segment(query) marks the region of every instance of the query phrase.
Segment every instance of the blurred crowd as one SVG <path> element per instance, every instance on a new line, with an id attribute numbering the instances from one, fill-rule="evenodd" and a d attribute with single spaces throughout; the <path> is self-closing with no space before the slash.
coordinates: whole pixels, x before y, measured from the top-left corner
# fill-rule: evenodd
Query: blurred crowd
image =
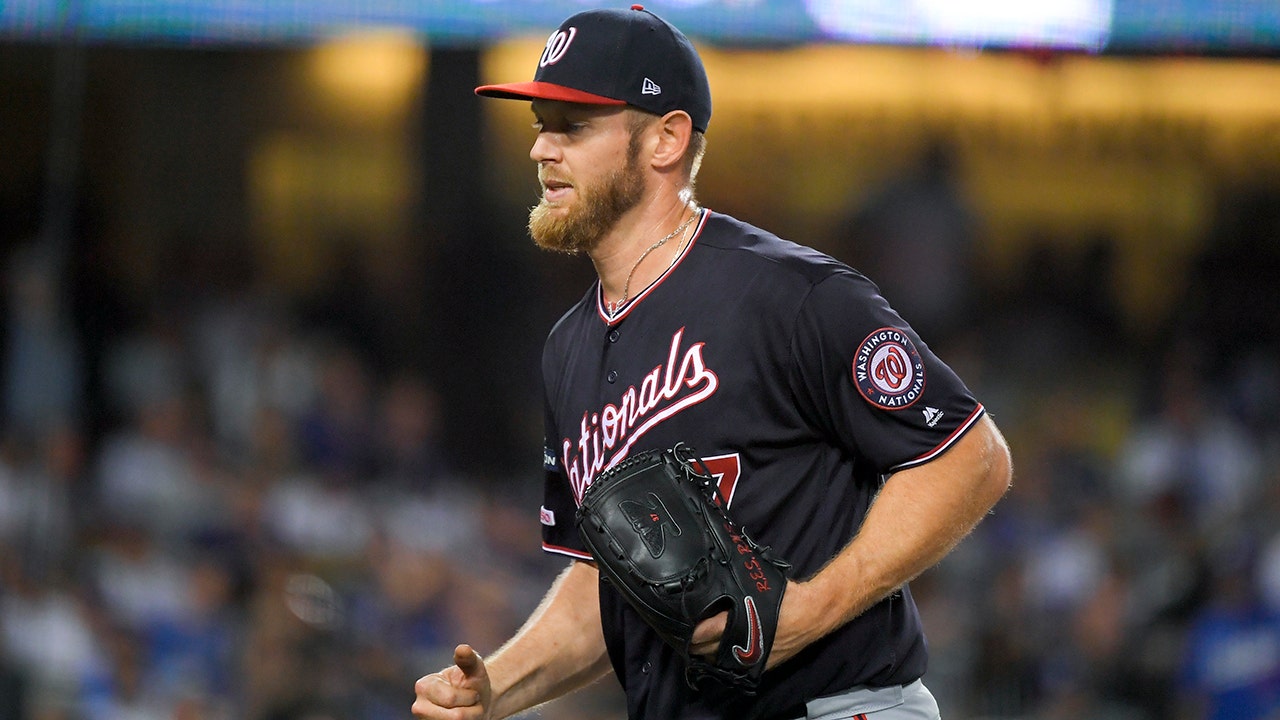
<path id="1" fill-rule="evenodd" d="M 5 407 L 5 436 L 0 452 L 0 718 L 134 720 L 182 718 L 406 718 L 416 677 L 444 665 L 459 640 L 490 651 L 519 626 L 560 568 L 542 556 L 536 514 L 538 488 L 526 478 L 480 480 L 455 474 L 439 441 L 440 402 L 433 384 L 409 370 L 381 377 L 361 354 L 323 327 L 298 327 L 288 311 L 259 296 L 208 297 L 176 307 L 158 307 L 108 343 L 97 366 L 108 425 L 94 442 L 84 433 L 84 363 L 45 260 L 30 252 L 11 257 Z"/>
<path id="2" fill-rule="evenodd" d="M 540 465 L 507 477 L 479 477 L 458 468 L 444 437 L 439 387 L 423 371 L 382 369 L 363 352 L 261 292 L 211 294 L 180 306 L 160 302 L 107 340 L 91 365 L 49 258 L 25 249 L 7 258 L 0 486 L 0 720 L 316 720 L 406 718 L 416 677 L 446 664 L 457 641 L 489 653 L 518 628 L 564 563 L 539 550 Z M 959 280 L 949 303 L 910 305 L 911 285 L 874 258 L 864 259 L 892 301 L 901 292 L 910 319 L 967 380 L 1010 437 L 1017 473 L 1011 493 L 950 558 L 912 584 L 928 629 L 933 661 L 927 678 L 948 718 L 1280 718 L 1280 401 L 1279 216 L 1272 198 L 1230 203 L 1191 271 L 1178 305 L 1156 325 L 1136 333 L 1111 295 L 1116 279 L 1104 246 L 1028 242 L 1024 284 L 993 286 L 954 252 L 922 252 L 911 274 L 928 273 L 927 258 L 945 259 Z M 595 689 L 537 711 L 547 718 L 621 718 L 612 678 Z M 866 238 L 888 243 L 893 228 L 867 213 L 858 221 Z M 91 382 L 101 403 L 91 418 L 82 398 Z"/>

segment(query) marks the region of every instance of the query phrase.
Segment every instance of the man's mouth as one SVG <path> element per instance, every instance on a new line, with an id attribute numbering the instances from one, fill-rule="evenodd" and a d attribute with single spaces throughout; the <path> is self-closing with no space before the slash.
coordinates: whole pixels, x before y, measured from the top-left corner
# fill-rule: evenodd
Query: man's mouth
<path id="1" fill-rule="evenodd" d="M 553 203 L 562 200 L 569 194 L 573 187 L 570 183 L 556 180 L 544 180 L 542 183 L 544 200 Z"/>

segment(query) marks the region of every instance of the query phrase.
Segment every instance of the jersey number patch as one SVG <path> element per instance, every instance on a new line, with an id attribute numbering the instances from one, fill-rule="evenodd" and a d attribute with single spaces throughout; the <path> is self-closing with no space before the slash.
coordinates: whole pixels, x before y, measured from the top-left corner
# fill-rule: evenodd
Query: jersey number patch
<path id="1" fill-rule="evenodd" d="M 707 469 L 716 480 L 720 496 L 726 508 L 730 506 L 736 486 L 741 476 L 741 465 L 739 453 L 705 458 L 701 459 Z"/>

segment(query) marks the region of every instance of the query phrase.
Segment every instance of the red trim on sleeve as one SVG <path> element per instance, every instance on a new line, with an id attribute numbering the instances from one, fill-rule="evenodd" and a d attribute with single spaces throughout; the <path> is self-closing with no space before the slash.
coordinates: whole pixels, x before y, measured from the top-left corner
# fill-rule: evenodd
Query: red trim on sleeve
<path id="1" fill-rule="evenodd" d="M 594 557 L 588 553 L 570 548 L 554 545 L 544 542 L 541 547 L 545 552 L 563 555 L 580 560 L 594 561 Z"/>
<path id="2" fill-rule="evenodd" d="M 974 425 L 985 413 L 985 408 L 979 403 L 970 416 L 942 442 L 930 451 L 914 459 L 890 468 L 889 472 L 895 472 L 929 462 L 942 454 L 948 449 Z"/>

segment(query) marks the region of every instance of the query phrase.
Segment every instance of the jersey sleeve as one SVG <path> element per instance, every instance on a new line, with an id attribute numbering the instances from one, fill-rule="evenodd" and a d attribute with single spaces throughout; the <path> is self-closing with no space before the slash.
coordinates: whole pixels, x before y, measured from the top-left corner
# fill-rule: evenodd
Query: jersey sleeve
<path id="1" fill-rule="evenodd" d="M 884 475 L 927 462 L 941 455 L 981 417 L 985 410 L 950 367 L 940 360 L 883 298 L 872 281 L 851 270 L 838 271 L 815 285 L 799 311 L 792 340 L 793 388 L 799 404 L 813 422 L 846 449 Z"/>
<path id="2" fill-rule="evenodd" d="M 582 543 L 574 521 L 578 502 L 563 467 L 562 454 L 556 444 L 555 438 L 564 437 L 558 431 L 548 402 L 544 410 L 544 450 L 543 454 L 544 478 L 544 498 L 539 513 L 542 532 L 542 546 L 544 551 L 585 560 L 593 559 Z"/>

